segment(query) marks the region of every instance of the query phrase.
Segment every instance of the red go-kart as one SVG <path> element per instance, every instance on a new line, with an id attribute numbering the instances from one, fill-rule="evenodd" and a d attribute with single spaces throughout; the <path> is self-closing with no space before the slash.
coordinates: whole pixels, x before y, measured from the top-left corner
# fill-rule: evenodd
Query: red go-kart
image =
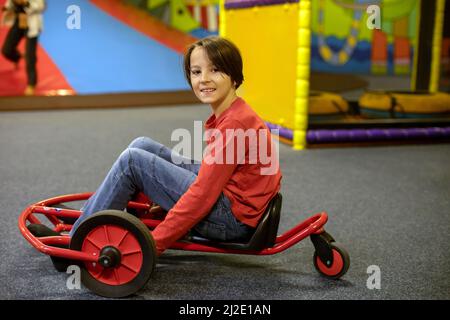
<path id="1" fill-rule="evenodd" d="M 81 193 L 55 197 L 32 204 L 23 211 L 19 218 L 19 228 L 26 240 L 39 251 L 51 256 L 55 268 L 59 271 L 65 271 L 69 265 L 77 264 L 81 270 L 81 281 L 83 285 L 98 295 L 109 297 L 124 297 L 135 293 L 146 286 L 155 267 L 157 258 L 154 241 L 150 232 L 164 219 L 164 211 L 141 193 L 134 201 L 130 201 L 127 208 L 130 213 L 116 210 L 105 210 L 94 214 L 81 223 L 71 239 L 68 234 L 73 224 L 80 215 L 81 211 L 68 208 L 64 203 L 87 200 L 93 193 Z M 320 274 L 328 278 L 337 279 L 343 276 L 348 270 L 350 263 L 349 255 L 344 248 L 336 243 L 332 236 L 325 232 L 324 227 L 328 217 L 326 212 L 315 214 L 280 236 L 277 236 L 282 200 L 281 194 L 277 194 L 271 201 L 253 235 L 247 243 L 219 242 L 197 237 L 185 238 L 174 243 L 171 249 L 217 253 L 259 255 L 271 255 L 284 251 L 309 236 L 315 248 L 313 262 L 316 269 Z M 46 217 L 54 227 L 50 229 L 38 219 L 37 215 Z"/>

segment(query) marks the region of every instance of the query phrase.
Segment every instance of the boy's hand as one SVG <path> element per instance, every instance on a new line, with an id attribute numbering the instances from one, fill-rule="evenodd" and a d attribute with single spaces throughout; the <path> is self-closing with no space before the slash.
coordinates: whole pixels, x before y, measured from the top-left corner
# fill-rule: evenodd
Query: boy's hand
<path id="1" fill-rule="evenodd" d="M 18 18 L 18 25 L 20 29 L 27 29 L 28 27 L 28 19 L 26 14 L 24 13 L 19 13 Z"/>

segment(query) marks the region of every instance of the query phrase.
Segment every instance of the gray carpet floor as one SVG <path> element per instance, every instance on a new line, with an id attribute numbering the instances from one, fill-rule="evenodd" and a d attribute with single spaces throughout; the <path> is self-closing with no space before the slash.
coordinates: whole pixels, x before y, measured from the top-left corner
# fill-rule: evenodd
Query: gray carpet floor
<path id="1" fill-rule="evenodd" d="M 306 239 L 283 253 L 265 257 L 168 251 L 160 260 L 148 286 L 131 299 L 281 299 L 294 300 L 313 299 L 450 299 L 450 238 L 450 144 L 444 144 L 311 149 L 299 152 L 280 144 L 280 160 L 284 177 L 282 182 L 283 206 L 279 232 L 284 232 L 310 215 L 325 210 L 330 214 L 326 229 L 350 252 L 351 268 L 341 280 L 333 281 L 319 276 L 312 263 L 313 245 Z M 8 112 L 0 114 L 0 253 L 0 299 L 101 299 L 84 288 L 69 290 L 66 285 L 68 275 L 54 270 L 48 257 L 34 249 L 21 235 L 17 226 L 18 216 L 28 204 L 57 195 L 95 190 L 120 152 L 137 136 L 149 136 L 169 146 L 176 145 L 169 139 L 174 128 L 194 129 L 193 120 L 205 120 L 209 114 L 209 107 L 193 105 L 155 108 L 132 108 L 125 110 L 79 110 L 32 112 Z M 381 272 L 381 289 L 367 288 L 368 267 L 377 265 Z"/>

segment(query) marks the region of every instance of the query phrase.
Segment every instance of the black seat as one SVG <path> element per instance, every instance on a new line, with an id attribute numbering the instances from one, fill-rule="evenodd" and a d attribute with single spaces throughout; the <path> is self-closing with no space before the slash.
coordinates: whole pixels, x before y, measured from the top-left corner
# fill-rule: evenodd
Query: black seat
<path id="1" fill-rule="evenodd" d="M 219 242 L 199 237 L 192 237 L 191 242 L 199 243 L 210 246 L 218 247 L 226 249 L 253 250 L 257 250 L 257 251 L 274 246 L 277 235 L 280 217 L 282 202 L 282 197 L 279 192 L 270 202 L 252 237 L 247 243 L 225 242 Z"/>

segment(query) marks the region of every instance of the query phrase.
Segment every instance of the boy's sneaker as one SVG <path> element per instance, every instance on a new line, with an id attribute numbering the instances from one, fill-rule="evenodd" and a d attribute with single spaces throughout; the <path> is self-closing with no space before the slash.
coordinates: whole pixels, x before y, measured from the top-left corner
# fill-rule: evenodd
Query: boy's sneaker
<path id="1" fill-rule="evenodd" d="M 27 227 L 28 229 L 34 236 L 39 237 L 55 236 L 59 236 L 61 234 L 57 232 L 46 226 L 42 224 L 29 224 Z"/>

